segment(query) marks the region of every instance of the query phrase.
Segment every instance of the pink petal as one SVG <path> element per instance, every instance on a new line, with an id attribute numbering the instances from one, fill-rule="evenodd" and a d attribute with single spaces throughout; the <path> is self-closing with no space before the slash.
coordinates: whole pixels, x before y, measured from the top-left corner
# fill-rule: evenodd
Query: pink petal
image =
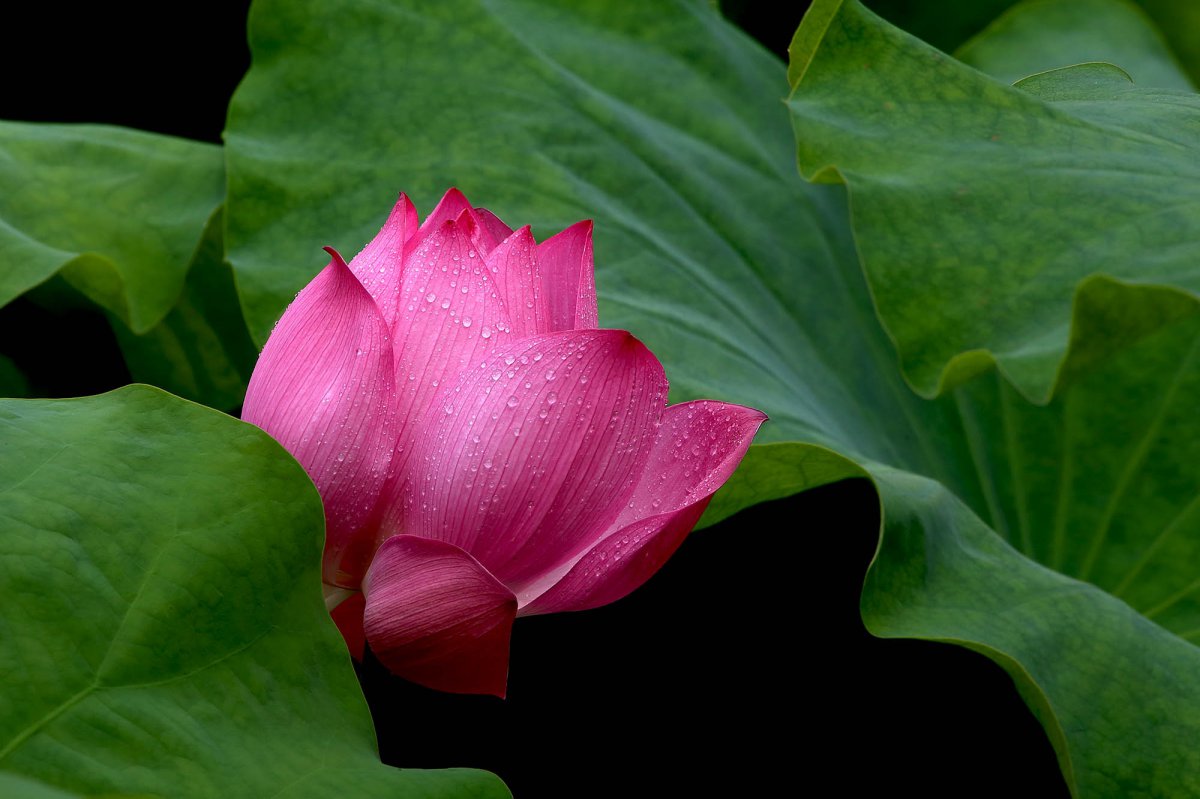
<path id="1" fill-rule="evenodd" d="M 379 549 L 363 584 L 366 604 L 364 626 L 372 651 L 393 673 L 427 687 L 449 692 L 506 695 L 510 634 L 516 610 L 516 597 L 469 554 L 450 544 L 409 535 L 389 537 Z"/>
<path id="2" fill-rule="evenodd" d="M 575 224 L 543 242 L 538 248 L 539 268 L 542 289 L 551 313 L 551 330 L 562 330 L 594 328 L 598 326 L 597 304 L 594 277 L 592 239 L 592 221 L 586 220 Z"/>
<path id="3" fill-rule="evenodd" d="M 392 358 L 387 329 L 375 303 L 338 254 L 331 249 L 332 261 L 297 297 L 279 321 L 262 351 L 249 384 L 241 418 L 266 430 L 298 460 L 312 478 L 324 501 L 327 525 L 324 579 L 331 584 L 354 588 L 365 571 L 375 545 L 372 531 L 378 520 L 373 503 L 363 499 L 377 496 L 387 476 L 395 438 L 392 410 L 394 388 Z"/>
<path id="4" fill-rule="evenodd" d="M 714 492 L 726 482 L 740 463 L 765 415 L 756 410 L 737 405 L 703 400 L 669 407 L 664 414 L 650 459 L 634 492 L 607 535 L 575 559 L 518 590 L 522 615 L 594 608 L 621 598 L 642 584 L 667 561 L 695 525 Z"/>
<path id="5" fill-rule="evenodd" d="M 400 303 L 393 333 L 398 408 L 405 431 L 420 423 L 443 382 L 453 382 L 467 366 L 475 368 L 510 336 L 509 315 L 484 258 L 472 241 L 476 226 L 465 210 L 456 220 L 445 222 L 421 241 L 408 258 L 400 293 Z M 403 449 L 408 436 L 402 431 L 400 444 Z"/>
<path id="6" fill-rule="evenodd" d="M 418 216 L 415 208 L 407 196 L 402 193 L 380 232 L 359 253 L 348 265 L 374 299 L 387 325 L 392 325 L 396 315 L 397 296 L 400 287 L 405 246 L 418 230 Z"/>
<path id="7" fill-rule="evenodd" d="M 467 371 L 459 383 L 440 394 L 409 459 L 412 491 L 407 531 L 453 543 L 474 555 L 499 579 L 510 585 L 541 575 L 610 525 L 625 505 L 648 456 L 667 391 L 667 382 L 657 359 L 628 332 L 615 330 L 582 330 L 540 335 L 515 341 L 480 366 Z"/>
<path id="8" fill-rule="evenodd" d="M 474 225 L 471 229 L 472 243 L 479 252 L 486 255 L 501 239 L 494 236 L 495 225 L 489 220 L 485 221 L 457 188 L 450 188 L 420 227 L 417 242 L 439 229 L 447 222 L 457 220 L 466 213 Z M 488 212 L 487 216 L 494 220 L 495 216 Z"/>
<path id="9" fill-rule="evenodd" d="M 363 626 L 363 619 L 365 604 L 365 598 L 362 592 L 356 592 L 331 610 L 331 616 L 343 637 L 350 653 L 355 660 L 361 661 L 364 655 L 365 639 L 365 634 Z"/>
<path id="10" fill-rule="evenodd" d="M 757 409 L 735 404 L 709 400 L 698 400 L 667 407 L 651 455 L 642 478 L 616 522 L 618 526 L 659 514 L 682 509 L 703 498 L 711 497 L 733 474 L 752 442 L 757 430 L 768 417 Z"/>
<path id="11" fill-rule="evenodd" d="M 550 312 L 538 280 L 537 244 L 533 237 L 529 226 L 525 226 L 502 241 L 487 257 L 487 263 L 492 272 L 510 315 L 513 335 L 519 337 L 529 336 L 542 332 L 552 332 L 549 316 Z"/>
<path id="12" fill-rule="evenodd" d="M 511 228 L 490 211 L 481 207 L 476 207 L 474 210 L 482 227 L 487 230 L 496 242 L 501 242 L 514 233 L 513 229 Z"/>

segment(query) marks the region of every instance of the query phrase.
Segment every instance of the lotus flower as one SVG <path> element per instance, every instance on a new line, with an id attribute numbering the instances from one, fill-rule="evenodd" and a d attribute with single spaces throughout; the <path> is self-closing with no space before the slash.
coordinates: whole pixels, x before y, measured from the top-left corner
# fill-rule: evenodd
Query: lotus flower
<path id="1" fill-rule="evenodd" d="M 579 223 L 538 244 L 527 227 L 514 231 L 452 188 L 422 225 L 411 202 L 402 194 L 380 232 L 348 265 L 330 248 L 331 261 L 293 301 L 267 341 L 249 384 L 242 417 L 269 432 L 302 463 L 324 499 L 327 521 L 323 579 L 334 592 L 352 596 L 333 612 L 353 652 L 361 656 L 363 635 L 381 662 L 401 677 L 444 691 L 505 695 L 511 625 L 517 616 L 597 607 L 621 598 L 649 578 L 672 554 L 698 520 L 713 493 L 733 473 L 765 415 L 747 407 L 707 400 L 666 406 L 668 384 L 660 362 L 629 332 L 598 328 L 590 222 Z"/>

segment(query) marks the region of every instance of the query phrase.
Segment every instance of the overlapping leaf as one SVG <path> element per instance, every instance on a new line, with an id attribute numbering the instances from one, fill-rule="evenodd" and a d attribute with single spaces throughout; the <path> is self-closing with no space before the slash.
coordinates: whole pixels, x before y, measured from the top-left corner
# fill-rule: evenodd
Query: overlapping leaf
<path id="1" fill-rule="evenodd" d="M 867 0 L 867 6 L 900 28 L 946 52 L 953 52 L 971 38 L 982 33 L 993 24 L 1004 24 L 1005 13 L 1016 5 L 1024 6 L 1037 17 L 1043 13 L 1037 0 L 1019 3 L 1015 0 L 978 0 L 974 3 L 949 0 Z M 1152 20 L 1160 36 L 1166 39 L 1193 83 L 1200 82 L 1200 38 L 1195 34 L 1200 28 L 1200 5 L 1188 0 L 1112 0 L 1111 4 L 1124 5 L 1125 12 L 1100 11 L 1103 16 L 1128 16 L 1128 10 L 1135 6 L 1140 7 Z M 1062 32 L 1067 35 L 1063 45 L 1068 48 L 1077 41 L 1076 36 L 1092 37 L 1106 26 L 1105 20 L 1082 19 L 1079 28 Z M 1123 47 L 1136 47 L 1141 34 L 1133 29 Z M 1026 29 L 1033 39 L 1045 41 L 1045 32 Z M 1013 41 L 1020 50 L 1029 49 L 1031 41 Z M 1080 7 L 1087 8 L 1090 0 L 1081 0 Z M 1049 0 L 1048 5 L 1059 5 L 1059 0 Z M 1140 27 L 1141 23 L 1133 22 L 1134 28 Z"/>
<path id="2" fill-rule="evenodd" d="M 955 384 L 986 368 L 993 356 L 1028 397 L 1046 398 L 1068 343 L 1068 321 L 1075 284 L 1092 273 L 1200 289 L 1194 244 L 1199 238 L 1200 95 L 1138 88 L 1114 70 L 1097 84 L 1095 70 L 1082 70 L 1069 94 L 1043 98 L 1037 84 L 1018 89 L 991 80 L 894 29 L 855 23 L 844 16 L 826 32 L 817 22 L 828 6 L 818 3 L 793 46 L 792 81 L 804 87 L 790 98 L 802 171 L 812 178 L 832 167 L 852 185 L 858 243 L 880 316 L 896 343 L 908 379 L 925 395 Z"/>
<path id="3" fill-rule="evenodd" d="M 955 52 L 957 58 L 1009 84 L 1038 72 L 1089 62 L 1105 62 L 1119 65 L 1138 86 L 1188 90 L 1194 89 L 1174 55 L 1166 46 L 1157 28 L 1137 6 L 1123 0 L 1027 0 L 1012 8 Z"/>
<path id="4" fill-rule="evenodd" d="M 773 419 L 733 483 L 714 503 L 713 518 L 758 501 L 850 475 L 871 474 L 884 502 L 886 530 L 863 597 L 864 616 L 876 633 L 956 640 L 1005 665 L 1053 738 L 1070 784 L 1082 794 L 1136 784 L 1148 790 L 1176 791 L 1200 778 L 1192 741 L 1200 712 L 1197 650 L 1099 588 L 1045 568 L 1035 558 L 1088 578 L 1184 635 L 1194 612 L 1184 564 L 1194 548 L 1196 484 L 1180 464 L 1194 462 L 1199 434 L 1187 418 L 1198 326 L 1193 295 L 1088 276 L 1098 264 L 1022 279 L 1025 211 L 992 197 L 989 212 L 1011 223 L 1018 245 L 1001 271 L 988 262 L 936 282 L 878 268 L 878 250 L 862 237 L 896 233 L 892 219 L 862 221 L 862 198 L 850 172 L 857 231 L 876 298 L 889 289 L 913 308 L 911 322 L 929 336 L 901 353 L 934 370 L 969 347 L 945 324 L 920 326 L 932 308 L 1001 330 L 1008 317 L 983 307 L 963 277 L 1013 305 L 1005 290 L 1030 284 L 1030 301 L 1053 294 L 1053 313 L 1020 317 L 1039 340 L 1015 338 L 1012 359 L 1027 391 L 1045 391 L 1058 373 L 1058 391 L 1046 407 L 1031 405 L 982 358 L 954 377 L 965 385 L 936 400 L 920 400 L 904 384 L 891 343 L 877 319 L 851 242 L 840 189 L 806 186 L 795 177 L 782 67 L 703 5 L 683 2 L 616 8 L 607 3 L 333 4 L 314 1 L 257 5 L 250 26 L 256 63 L 231 106 L 229 246 L 251 328 L 260 342 L 290 297 L 320 267 L 322 243 L 352 250 L 370 238 L 398 190 L 415 195 L 425 209 L 450 184 L 509 219 L 533 221 L 543 236 L 583 216 L 595 216 L 602 322 L 631 329 L 664 360 L 676 400 L 704 395 L 761 406 Z M 1163 219 L 1187 217 L 1189 168 L 1156 150 L 1188 150 L 1122 115 L 1190 113 L 1188 98 L 1169 108 L 1103 82 L 1068 112 L 969 71 L 971 83 L 938 85 L 934 77 L 963 68 L 905 38 L 929 74 L 908 81 L 912 98 L 928 88 L 965 115 L 912 131 L 873 127 L 902 98 L 872 97 L 870 85 L 899 55 L 859 49 L 836 95 L 792 99 L 831 129 L 858 92 L 876 105 L 844 127 L 865 139 L 861 151 L 903 150 L 915 136 L 944 144 L 989 101 L 993 117 L 1014 119 L 1002 132 L 1019 139 L 1018 111 L 1045 133 L 1067 126 L 1084 145 L 1161 169 L 1169 189 L 1131 174 L 1142 203 L 1162 197 L 1166 208 L 1147 233 L 1150 271 L 1112 271 L 1144 283 L 1169 275 L 1187 287 L 1188 222 L 1170 228 Z M 817 54 L 808 71 L 893 34 L 855 6 L 858 37 L 827 35 L 846 21 L 835 2 L 816 7 L 801 40 Z M 1099 223 L 1077 203 L 1047 223 L 1047 247 L 1064 240 L 1109 253 L 1087 237 Z M 1089 176 L 1086 164 L 1067 173 L 1106 195 L 1129 190 L 1129 169 Z M 897 166 L 892 182 L 939 181 L 946 171 L 931 158 Z M 917 197 L 925 223 L 966 226 L 930 200 Z M 1010 145 L 991 130 L 975 146 L 981 159 Z M 1085 71 L 1042 91 L 1080 91 Z M 1119 130 L 1088 115 L 1108 114 L 1114 91 Z M 977 240 L 1000 252 L 1010 229 Z M 1119 216 L 1134 201 L 1119 195 L 1108 212 Z M 961 242 L 936 238 L 949 258 Z M 295 119 L 310 118 L 314 127 L 298 133 Z M 802 137 L 801 148 L 833 145 Z M 1113 314 L 1114 296 L 1131 312 Z M 310 108 L 339 109 L 314 119 Z"/>
<path id="5" fill-rule="evenodd" d="M 369 715 L 320 596 L 319 553 L 323 539 L 320 500 L 301 467 L 261 430 L 146 387 L 135 386 L 98 397 L 57 401 L 5 401 L 0 407 L 5 456 L 0 463 L 0 595 L 0 756 L 1 784 L 22 795 L 59 796 L 51 787 L 90 795 L 213 796 L 508 796 L 498 779 L 478 771 L 400 771 L 379 764 Z"/>
<path id="6" fill-rule="evenodd" d="M 92 304 L 107 314 L 133 377 L 222 409 L 239 405 L 256 354 L 239 312 L 231 272 L 223 260 L 221 202 L 225 188 L 221 149 L 212 145 L 132 130 L 101 126 L 0 122 L 0 253 L 5 267 L 0 272 L 0 306 L 31 290 L 38 304 L 56 307 Z M 19 392 L 20 384 L 5 380 L 0 386 L 9 395 Z"/>
<path id="7" fill-rule="evenodd" d="M 114 127 L 0 122 L 0 241 L 6 268 L 0 272 L 0 307 L 58 273 L 73 287 L 138 332 L 146 331 L 164 317 L 181 293 L 190 260 L 207 218 L 220 203 L 224 186 L 220 148 L 202 143 Z"/>

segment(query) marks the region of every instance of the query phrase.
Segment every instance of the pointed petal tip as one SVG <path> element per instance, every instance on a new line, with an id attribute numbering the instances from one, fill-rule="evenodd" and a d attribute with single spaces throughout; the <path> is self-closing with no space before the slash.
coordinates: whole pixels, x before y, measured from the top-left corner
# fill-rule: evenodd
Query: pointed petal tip
<path id="1" fill-rule="evenodd" d="M 752 422 L 759 426 L 770 419 L 769 415 L 763 411 L 754 407 L 735 403 L 706 399 L 700 401 L 724 408 L 729 412 L 743 415 L 747 422 Z"/>
<path id="2" fill-rule="evenodd" d="M 328 253 L 333 260 L 333 262 L 344 268 L 348 268 L 348 264 L 336 249 L 331 246 L 323 246 L 322 249 Z"/>
<path id="3" fill-rule="evenodd" d="M 462 232 L 469 236 L 474 233 L 478 226 L 478 222 L 474 209 L 467 207 L 460 212 L 454 219 L 447 221 L 446 225 L 461 228 Z"/>
<path id="4" fill-rule="evenodd" d="M 536 245 L 536 241 L 532 233 L 531 225 L 527 224 L 513 231 L 509 237 L 516 240 L 531 244 Z"/>
<path id="5" fill-rule="evenodd" d="M 559 232 L 547 238 L 542 244 L 547 244 L 552 242 L 561 243 L 578 238 L 588 242 L 591 238 L 594 231 L 594 222 L 590 219 L 585 219 L 576 222 L 568 226 Z"/>
<path id="6" fill-rule="evenodd" d="M 595 329 L 601 336 L 601 340 L 608 339 L 617 352 L 644 360 L 661 375 L 664 388 L 668 385 L 664 367 L 661 362 L 649 347 L 636 336 L 627 330 L 603 328 Z"/>
<path id="7" fill-rule="evenodd" d="M 406 232 L 406 238 L 414 234 L 416 229 L 419 216 L 415 205 L 406 193 L 402 191 L 398 196 L 389 215 L 387 223 L 394 223 L 399 220 L 405 222 Z"/>

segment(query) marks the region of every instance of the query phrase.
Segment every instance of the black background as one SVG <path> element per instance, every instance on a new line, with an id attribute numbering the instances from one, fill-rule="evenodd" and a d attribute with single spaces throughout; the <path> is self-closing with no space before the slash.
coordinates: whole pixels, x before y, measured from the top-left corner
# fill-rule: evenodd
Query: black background
<path id="1" fill-rule="evenodd" d="M 981 656 L 947 644 L 873 639 L 863 628 L 856 607 L 862 579 L 875 545 L 879 511 L 866 481 L 851 481 L 748 510 L 723 524 L 696 533 L 652 581 L 627 599 L 595 611 L 518 620 L 514 630 L 508 700 L 438 694 L 391 677 L 370 659 L 358 669 L 375 717 L 384 760 L 404 767 L 477 766 L 500 773 L 518 797 L 858 794 L 879 791 L 928 796 L 1067 795 L 1052 748 L 1002 670 Z M 218 142 L 228 98 L 250 62 L 245 43 L 245 3 L 166 4 L 156 20 L 111 5 L 68 10 L 50 4 L 28 7 L 22 25 L 10 24 L 0 56 L 0 117 L 40 121 L 106 122 Z M 37 348 L 54 350 L 62 380 L 43 382 L 48 393 L 91 393 L 123 383 L 119 355 L 101 320 L 72 316 L 71 323 L 93 325 L 86 345 L 43 338 L 39 313 L 19 303 L 0 312 L 0 339 L 11 351 L 23 331 L 38 328 Z M 782 54 L 802 12 L 802 3 L 786 8 L 746 2 L 730 9 L 765 45 Z"/>

